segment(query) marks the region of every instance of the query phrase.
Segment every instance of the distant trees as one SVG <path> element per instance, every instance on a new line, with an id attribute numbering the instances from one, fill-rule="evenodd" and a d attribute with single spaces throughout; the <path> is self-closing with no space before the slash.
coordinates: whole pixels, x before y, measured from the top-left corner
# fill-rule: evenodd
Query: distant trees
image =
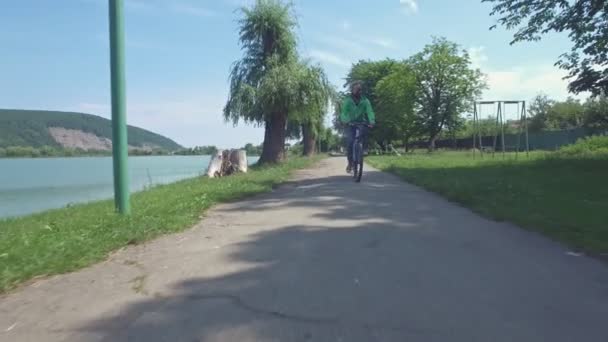
<path id="1" fill-rule="evenodd" d="M 194 146 L 196 147 L 182 149 L 182 150 L 175 152 L 176 155 L 214 155 L 218 150 L 219 149 L 215 146 Z"/>
<path id="2" fill-rule="evenodd" d="M 538 132 L 546 129 L 547 119 L 548 119 L 549 111 L 555 102 L 543 94 L 539 94 L 534 98 L 529 107 L 528 112 L 530 116 L 529 129 L 530 132 Z"/>
<path id="3" fill-rule="evenodd" d="M 247 143 L 243 148 L 246 152 L 248 156 L 260 156 L 262 152 L 262 145 L 256 146 L 250 143 Z"/>
<path id="4" fill-rule="evenodd" d="M 585 102 L 584 107 L 584 114 L 583 123 L 585 127 L 591 128 L 608 130 L 608 95 L 601 95 L 589 99 Z"/>
<path id="5" fill-rule="evenodd" d="M 6 157 L 7 158 L 16 158 L 20 157 L 35 158 L 58 157 L 87 156 L 96 156 L 111 155 L 110 151 L 89 150 L 65 148 L 49 146 L 43 146 L 38 148 L 29 146 L 9 146 L 4 148 L 0 148 L 0 158 Z"/>
<path id="6" fill-rule="evenodd" d="M 343 145 L 341 136 L 333 131 L 331 128 L 326 128 L 320 132 L 319 137 L 319 143 L 321 152 L 325 152 L 336 151 L 340 149 Z"/>
<path id="7" fill-rule="evenodd" d="M 557 101 L 549 99 L 546 95 L 537 95 L 533 101 L 529 111 L 531 115 L 529 130 L 535 132 L 546 130 L 560 130 L 584 127 L 586 128 L 608 130 L 608 100 L 606 96 L 599 96 L 591 97 L 584 102 L 573 98 L 569 98 L 564 101 Z"/>
<path id="8" fill-rule="evenodd" d="M 376 61 L 360 61 L 352 66 L 346 78 L 347 84 L 358 79 L 363 82 L 365 95 L 371 100 L 376 113 L 377 125 L 370 137 L 370 143 L 379 145 L 382 150 L 386 150 L 388 145 L 399 141 L 407 150 L 412 139 L 418 143 L 422 140 L 426 140 L 429 149 L 433 151 L 436 139 L 451 139 L 472 137 L 475 131 L 487 136 L 492 136 L 498 133 L 496 117 L 482 117 L 475 128 L 470 118 L 463 115 L 473 111 L 473 104 L 481 95 L 486 86 L 485 76 L 473 66 L 469 54 L 458 45 L 443 38 L 436 38 L 420 52 L 402 61 L 388 59 Z M 597 94 L 584 101 L 573 98 L 569 98 L 564 101 L 555 101 L 542 94 L 536 97 L 528 106 L 528 125 L 530 132 L 570 129 L 582 127 L 598 130 L 608 130 L 608 97 L 604 94 Z M 517 134 L 523 124 L 518 118 L 505 122 L 505 134 Z M 342 100 L 347 94 L 340 92 L 334 101 L 335 112 L 334 127 L 339 133 L 342 128 L 337 118 Z"/>
<path id="9" fill-rule="evenodd" d="M 396 61 L 388 59 L 379 61 L 360 61 L 352 67 L 346 78 L 348 84 L 355 80 L 363 81 L 365 95 L 369 98 L 375 108 L 377 125 L 370 137 L 372 143 L 377 143 L 383 150 L 395 141 L 400 141 L 407 147 L 411 138 L 426 138 L 430 149 L 434 149 L 435 140 L 446 130 L 454 133 L 463 127 L 464 121 L 460 115 L 472 109 L 474 101 L 480 94 L 485 85 L 484 77 L 479 70 L 473 68 L 468 54 L 457 45 L 442 38 L 436 38 L 419 53 L 403 61 Z"/>

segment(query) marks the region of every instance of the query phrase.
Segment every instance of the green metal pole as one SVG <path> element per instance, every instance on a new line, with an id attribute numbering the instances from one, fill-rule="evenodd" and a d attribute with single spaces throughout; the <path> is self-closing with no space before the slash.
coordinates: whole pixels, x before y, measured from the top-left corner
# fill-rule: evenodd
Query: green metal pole
<path id="1" fill-rule="evenodd" d="M 115 205 L 119 213 L 127 215 L 130 213 L 129 192 L 129 183 L 127 161 L 128 163 L 128 148 L 126 116 L 125 75 L 124 48 L 124 17 L 123 12 L 124 4 L 123 0 L 109 0 L 110 47 L 111 71 L 112 118 L 114 191 Z"/>

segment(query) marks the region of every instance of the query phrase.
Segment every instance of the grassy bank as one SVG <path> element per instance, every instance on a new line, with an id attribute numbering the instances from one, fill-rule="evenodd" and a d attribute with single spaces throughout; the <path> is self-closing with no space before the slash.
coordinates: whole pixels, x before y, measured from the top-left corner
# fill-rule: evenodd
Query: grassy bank
<path id="1" fill-rule="evenodd" d="M 422 153 L 398 157 L 370 157 L 369 161 L 378 168 L 395 174 L 412 183 L 438 193 L 451 200 L 471 208 L 482 215 L 499 220 L 505 220 L 542 233 L 578 248 L 595 253 L 608 253 L 608 187 L 605 182 L 608 171 L 608 156 L 602 155 L 578 156 L 574 155 L 535 153 L 528 159 L 521 155 L 517 161 L 512 154 L 504 160 L 497 154 L 495 159 L 489 157 L 473 159 L 469 152 L 439 152 L 435 154 Z"/>
<path id="2" fill-rule="evenodd" d="M 157 187 L 132 195 L 132 216 L 122 217 L 115 214 L 112 201 L 104 201 L 74 206 L 69 208 L 54 210 L 17 219 L 0 220 L 0 293 L 8 290 L 21 283 L 34 277 L 69 272 L 102 260 L 112 251 L 130 244 L 136 244 L 164 234 L 180 231 L 190 227 L 198 221 L 205 210 L 218 203 L 230 201 L 270 190 L 273 186 L 285 181 L 293 170 L 310 166 L 315 160 L 295 158 L 284 164 L 277 166 L 252 169 L 249 173 L 220 179 L 195 178 Z"/>

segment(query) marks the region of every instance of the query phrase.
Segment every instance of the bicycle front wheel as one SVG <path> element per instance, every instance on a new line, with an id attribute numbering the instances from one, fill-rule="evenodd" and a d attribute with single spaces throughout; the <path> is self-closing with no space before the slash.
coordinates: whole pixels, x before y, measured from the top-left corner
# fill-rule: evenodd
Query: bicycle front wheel
<path id="1" fill-rule="evenodd" d="M 361 180 L 363 168 L 363 147 L 361 143 L 357 143 L 355 146 L 355 156 L 354 169 L 353 167 L 354 173 L 353 171 L 354 178 L 356 182 L 360 182 Z"/>

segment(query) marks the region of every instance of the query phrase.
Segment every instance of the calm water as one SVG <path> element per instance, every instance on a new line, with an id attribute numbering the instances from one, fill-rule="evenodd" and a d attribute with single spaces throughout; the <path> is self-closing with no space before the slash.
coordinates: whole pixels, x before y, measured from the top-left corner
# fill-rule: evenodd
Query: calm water
<path id="1" fill-rule="evenodd" d="M 24 215 L 50 209 L 63 207 L 69 204 L 112 198 L 113 194 L 112 163 L 111 157 L 89 157 L 85 158 L 16 159 L 0 159 L 0 218 Z M 206 156 L 156 156 L 152 157 L 129 157 L 130 191 L 138 191 L 150 185 L 170 183 L 183 179 L 198 176 L 206 170 L 210 157 Z M 250 158 L 249 163 L 255 162 L 257 158 Z"/>

